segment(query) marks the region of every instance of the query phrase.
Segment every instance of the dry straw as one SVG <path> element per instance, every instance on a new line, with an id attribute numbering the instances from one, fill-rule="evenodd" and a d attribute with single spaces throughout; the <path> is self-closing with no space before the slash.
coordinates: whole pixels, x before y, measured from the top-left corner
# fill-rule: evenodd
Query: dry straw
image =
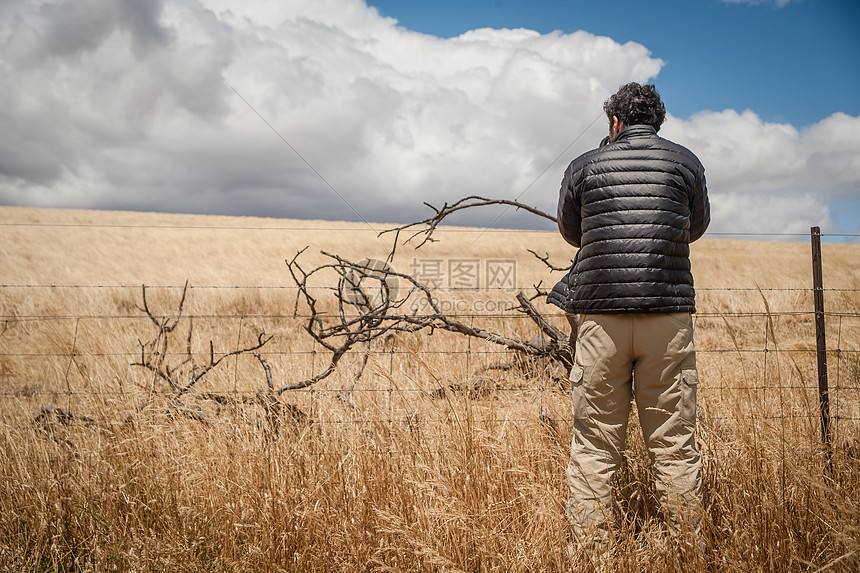
<path id="1" fill-rule="evenodd" d="M 832 473 L 818 435 L 808 245 L 704 239 L 693 247 L 694 274 L 699 288 L 696 332 L 701 380 L 698 442 L 703 450 L 706 512 L 703 536 L 667 534 L 656 503 L 648 459 L 633 418 L 626 457 L 615 488 L 618 542 L 604 553 L 573 545 L 563 511 L 567 493 L 564 477 L 571 423 L 566 389 L 542 367 L 481 371 L 483 366 L 512 358 L 496 345 L 444 332 L 400 334 L 371 349 L 359 381 L 351 386 L 366 357 L 359 350 L 344 357 L 336 374 L 309 388 L 279 396 L 285 409 L 276 430 L 255 396 L 267 388 L 266 371 L 250 352 L 226 357 L 182 401 L 206 417 L 183 415 L 147 368 L 133 366 L 155 325 L 141 310 L 141 284 L 148 284 L 147 304 L 153 315 L 175 311 L 185 280 L 190 280 L 186 310 L 195 317 L 191 353 L 205 363 L 211 347 L 216 356 L 253 345 L 263 333 L 274 338 L 260 349 L 275 385 L 313 377 L 327 362 L 292 315 L 295 296 L 284 261 L 308 244 L 310 258 L 322 249 L 353 259 L 385 256 L 387 245 L 366 229 L 345 224 L 2 208 L 0 271 L 0 422 L 0 571 L 634 571 L 853 571 L 860 567 L 860 282 L 858 245 L 824 245 L 825 280 L 830 340 L 837 342 L 831 362 L 836 423 Z M 521 288 L 555 279 L 526 249 L 532 248 L 561 263 L 573 256 L 554 233 L 487 232 L 465 253 L 467 230 L 438 231 L 439 242 L 399 253 L 392 265 L 404 272 L 418 259 L 514 259 Z M 526 339 L 536 333 L 535 324 L 521 315 L 466 313 L 464 322 Z M 469 302 L 516 294 L 476 289 L 445 294 Z M 554 325 L 566 330 L 565 317 L 553 315 Z M 204 398 L 204 392 L 228 397 L 218 402 Z M 480 372 L 482 384 L 463 387 Z"/>

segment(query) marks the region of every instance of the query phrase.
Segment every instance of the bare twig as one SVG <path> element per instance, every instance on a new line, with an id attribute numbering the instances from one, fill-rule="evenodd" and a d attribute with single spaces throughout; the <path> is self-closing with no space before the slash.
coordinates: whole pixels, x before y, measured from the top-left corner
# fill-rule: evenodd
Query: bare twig
<path id="1" fill-rule="evenodd" d="M 272 336 L 265 337 L 265 333 L 260 333 L 256 343 L 245 348 L 235 350 L 221 355 L 215 360 L 213 343 L 210 340 L 210 350 L 208 363 L 201 366 L 194 365 L 193 362 L 188 377 L 188 382 L 183 386 L 179 388 L 179 394 L 183 394 L 189 390 L 196 384 L 211 370 L 226 358 L 246 353 L 252 353 L 258 350 L 273 338 Z"/>
<path id="2" fill-rule="evenodd" d="M 512 206 L 557 223 L 556 217 L 531 206 L 513 200 L 499 199 L 491 199 L 478 196 L 468 196 L 457 201 L 450 205 L 446 202 L 439 209 L 428 203 L 423 203 L 434 211 L 434 215 L 423 220 L 381 231 L 378 235 L 395 232 L 399 238 L 400 231 L 410 230 L 420 226 L 427 226 L 415 232 L 403 242 L 408 243 L 421 234 L 425 236 L 415 248 L 419 248 L 429 241 L 434 241 L 432 236 L 439 224 L 448 216 L 454 213 L 465 209 L 495 205 L 501 205 Z"/>
<path id="3" fill-rule="evenodd" d="M 274 391 L 274 385 L 270 366 L 261 354 L 255 351 L 251 351 L 252 355 L 256 357 L 261 364 L 264 369 L 265 374 L 268 387 L 270 391 Z"/>
<path id="4" fill-rule="evenodd" d="M 527 251 L 543 262 L 550 270 L 555 271 L 568 272 L 570 269 L 573 262 L 571 259 L 566 266 L 559 266 L 552 264 L 549 260 L 549 254 L 547 253 L 543 256 L 538 255 L 535 251 L 531 249 L 527 249 Z"/>

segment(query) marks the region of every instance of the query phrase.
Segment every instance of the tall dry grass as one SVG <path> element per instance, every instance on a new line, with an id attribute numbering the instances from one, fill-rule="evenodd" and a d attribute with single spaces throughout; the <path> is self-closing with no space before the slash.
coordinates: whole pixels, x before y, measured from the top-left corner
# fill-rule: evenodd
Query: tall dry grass
<path id="1" fill-rule="evenodd" d="M 708 571 L 852 571 L 860 567 L 860 386 L 860 247 L 825 245 L 825 284 L 827 292 L 829 353 L 835 445 L 830 459 L 821 444 L 818 423 L 809 247 L 805 244 L 704 240 L 694 245 L 694 271 L 699 289 L 696 333 L 701 378 L 698 440 L 704 455 L 706 517 L 702 539 L 667 534 L 660 517 L 645 449 L 633 418 L 626 459 L 616 484 L 617 547 L 602 556 L 574 546 L 563 513 L 570 424 L 567 391 L 544 372 L 488 372 L 494 383 L 483 393 L 437 391 L 470 380 L 482 366 L 511 358 L 495 345 L 442 332 L 399 335 L 374 349 L 360 382 L 348 393 L 363 356 L 348 355 L 335 375 L 311 389 L 280 396 L 308 416 L 289 422 L 274 437 L 260 408 L 252 404 L 217 405 L 189 396 L 185 402 L 211 415 L 209 425 L 177 414 L 145 370 L 131 365 L 154 326 L 138 309 L 143 282 L 155 313 L 174 311 L 185 279 L 192 283 L 186 310 L 194 316 L 194 352 L 226 352 L 253 341 L 261 330 L 276 337 L 263 350 L 277 383 L 286 383 L 318 373 L 327 359 L 292 316 L 294 294 L 283 261 L 309 243 L 308 262 L 321 261 L 320 248 L 355 259 L 384 256 L 389 246 L 370 230 L 353 224 L 0 208 L 0 316 L 0 421 L 0 571 L 585 571 L 589 570 Z M 548 252 L 558 262 L 572 254 L 554 233 L 447 231 L 420 252 L 402 250 L 394 265 L 405 272 L 413 258 L 516 258 L 518 284 L 524 287 L 554 278 L 525 248 Z M 260 364 L 251 356 L 228 359 L 207 377 L 201 390 L 229 396 L 251 395 L 266 384 Z M 462 319 L 508 334 L 532 336 L 536 328 L 522 316 L 475 313 Z M 512 292 L 450 291 L 439 296 L 466 301 L 513 298 Z M 36 417 L 49 404 L 56 414 Z"/>

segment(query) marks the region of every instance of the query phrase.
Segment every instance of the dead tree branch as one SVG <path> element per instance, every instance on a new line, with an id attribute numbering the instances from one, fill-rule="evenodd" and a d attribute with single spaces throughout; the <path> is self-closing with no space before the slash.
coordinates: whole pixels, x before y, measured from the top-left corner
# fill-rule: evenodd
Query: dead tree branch
<path id="1" fill-rule="evenodd" d="M 535 322 L 542 332 L 548 336 L 551 340 L 560 341 L 564 341 L 568 336 L 546 320 L 531 303 L 524 293 L 519 292 L 516 297 L 520 305 L 521 311 L 525 313 Z"/>
<path id="2" fill-rule="evenodd" d="M 209 349 L 202 360 L 193 352 L 194 316 L 187 316 L 187 334 L 184 338 L 184 351 L 172 352 L 178 332 L 177 328 L 184 319 L 184 309 L 189 285 L 186 280 L 176 311 L 169 315 L 159 316 L 153 312 L 147 299 L 147 285 L 142 285 L 142 307 L 138 307 L 157 328 L 153 338 L 145 342 L 138 341 L 140 352 L 140 359 L 131 365 L 143 368 L 152 373 L 154 383 L 151 389 L 152 393 L 163 393 L 169 397 L 171 415 L 178 413 L 203 422 L 208 422 L 210 418 L 205 412 L 185 405 L 181 398 L 196 388 L 208 374 L 227 358 L 247 354 L 251 354 L 256 357 L 263 367 L 265 373 L 267 389 L 270 394 L 274 393 L 274 386 L 269 365 L 258 351 L 273 338 L 261 332 L 254 343 L 228 352 L 216 354 L 213 341 L 209 341 Z M 195 397 L 217 401 L 212 394 L 197 393 Z"/>
<path id="3" fill-rule="evenodd" d="M 460 321 L 444 313 L 439 302 L 429 288 L 409 275 L 397 272 L 387 265 L 371 269 L 364 263 L 355 263 L 335 254 L 322 252 L 330 261 L 309 270 L 304 269 L 298 260 L 304 249 L 291 259 L 285 261 L 298 289 L 294 311 L 297 316 L 300 308 L 308 313 L 303 327 L 312 338 L 330 353 L 329 363 L 326 369 L 312 377 L 279 387 L 278 393 L 308 387 L 330 376 L 344 356 L 359 345 L 367 345 L 395 333 L 443 330 L 491 342 L 528 356 L 541 357 L 570 362 L 566 336 L 542 317 L 523 293 L 518 293 L 519 310 L 528 315 L 549 338 L 541 340 L 530 340 L 504 335 Z M 327 313 L 320 309 L 326 306 L 312 292 L 317 292 L 317 281 L 330 285 L 334 277 L 340 277 L 329 306 L 338 309 Z M 363 372 L 367 356 L 367 352 L 356 380 Z"/>
<path id="4" fill-rule="evenodd" d="M 517 201 L 469 196 L 450 204 L 444 203 L 440 209 L 426 203 L 435 213 L 426 219 L 385 230 L 378 234 L 395 233 L 395 243 L 384 265 L 371 268 L 364 262 L 352 262 L 334 254 L 322 252 L 330 261 L 307 271 L 298 260 L 308 247 L 301 250 L 290 260 L 285 261 L 298 290 L 294 310 L 297 317 L 300 305 L 308 311 L 304 327 L 310 336 L 331 354 L 326 369 L 310 378 L 281 386 L 277 393 L 308 387 L 330 376 L 346 354 L 360 344 L 366 345 L 363 361 L 353 383 L 360 377 L 365 368 L 371 343 L 395 333 L 439 329 L 489 341 L 528 357 L 546 359 L 568 367 L 572 360 L 568 337 L 539 313 L 530 301 L 547 294 L 539 285 L 535 286 L 536 294 L 530 298 L 521 292 L 517 294 L 518 310 L 531 318 L 542 332 L 541 336 L 527 340 L 514 336 L 507 336 L 462 322 L 445 314 L 429 288 L 409 275 L 396 272 L 390 266 L 403 231 L 414 231 L 402 244 L 421 238 L 415 249 L 435 240 L 433 235 L 439 225 L 446 217 L 462 210 L 493 205 L 503 205 L 526 211 L 553 222 L 558 222 L 553 215 Z M 324 313 L 321 301 L 311 294 L 311 283 L 332 272 L 337 278 L 338 288 L 334 289 L 336 313 Z M 532 254 L 547 265 L 551 271 L 565 271 L 570 268 L 552 265 L 548 254 L 543 257 L 530 250 Z"/>

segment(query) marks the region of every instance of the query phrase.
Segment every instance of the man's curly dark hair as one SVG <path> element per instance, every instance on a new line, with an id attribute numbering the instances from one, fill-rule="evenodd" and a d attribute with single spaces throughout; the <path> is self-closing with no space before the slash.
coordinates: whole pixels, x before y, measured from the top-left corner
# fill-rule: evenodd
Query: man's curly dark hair
<path id="1" fill-rule="evenodd" d="M 629 83 L 620 87 L 618 91 L 604 102 L 604 110 L 611 124 L 613 116 L 618 118 L 624 126 L 641 124 L 652 125 L 658 132 L 665 119 L 666 112 L 665 107 L 654 85 L 652 84 L 641 85 L 637 83 Z"/>

